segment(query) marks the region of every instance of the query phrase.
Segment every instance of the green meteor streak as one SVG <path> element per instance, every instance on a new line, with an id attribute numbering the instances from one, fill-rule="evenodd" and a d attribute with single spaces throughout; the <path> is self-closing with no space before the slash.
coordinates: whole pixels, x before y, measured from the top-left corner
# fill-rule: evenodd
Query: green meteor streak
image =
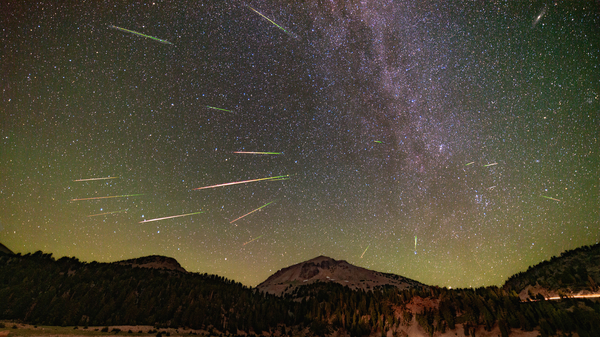
<path id="1" fill-rule="evenodd" d="M 560 201 L 562 200 L 558 199 L 546 196 L 541 196 L 544 198 L 556 201 Z"/>
<path id="2" fill-rule="evenodd" d="M 283 153 L 278 152 L 260 152 L 242 151 L 235 151 L 232 153 L 241 154 L 246 154 L 263 155 L 279 155 Z"/>
<path id="3" fill-rule="evenodd" d="M 255 238 L 243 244 L 243 246 L 244 246 L 249 243 L 250 243 L 262 237 L 263 236 L 265 235 L 261 235 L 261 236 Z"/>
<path id="4" fill-rule="evenodd" d="M 151 36 L 147 35 L 134 31 L 119 27 L 113 25 L 109 25 L 109 28 L 117 29 L 118 30 L 129 33 L 137 35 L 143 37 L 148 38 L 165 44 L 174 45 L 171 42 L 161 39 Z"/>
<path id="5" fill-rule="evenodd" d="M 233 112 L 233 111 L 225 109 L 214 107 L 206 105 L 206 107 L 212 109 L 222 111 L 229 112 Z"/>
<path id="6" fill-rule="evenodd" d="M 416 253 L 417 240 L 417 236 L 415 236 L 415 255 Z"/>
<path id="7" fill-rule="evenodd" d="M 297 35 L 293 33 L 288 31 L 270 19 L 255 9 L 250 6 L 247 5 L 247 7 L 264 18 L 277 27 L 283 31 L 287 34 L 292 37 L 297 38 Z"/>
<path id="8" fill-rule="evenodd" d="M 360 257 L 362 259 L 364 255 L 370 246 L 370 244 L 369 244 Z"/>

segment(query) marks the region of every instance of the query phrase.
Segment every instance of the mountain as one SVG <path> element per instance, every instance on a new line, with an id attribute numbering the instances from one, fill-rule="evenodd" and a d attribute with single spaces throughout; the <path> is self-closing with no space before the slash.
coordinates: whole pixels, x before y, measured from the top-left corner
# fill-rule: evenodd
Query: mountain
<path id="1" fill-rule="evenodd" d="M 279 296 L 292 293 L 299 287 L 312 284 L 319 282 L 328 282 L 337 283 L 348 287 L 353 290 L 361 289 L 365 291 L 390 286 L 395 287 L 401 290 L 419 287 L 426 287 L 425 285 L 414 280 L 397 275 L 378 272 L 355 266 L 343 260 L 337 260 L 324 256 L 319 256 L 310 260 L 296 264 L 278 271 L 271 276 L 266 280 L 257 286 L 260 291 Z"/>
<path id="2" fill-rule="evenodd" d="M 0 252 L 7 254 L 12 254 L 10 255 L 14 254 L 13 252 L 1 243 L 0 244 Z"/>
<path id="3" fill-rule="evenodd" d="M 509 278 L 504 284 L 504 288 L 509 291 L 515 291 L 522 300 L 542 296 L 546 298 L 550 297 L 584 295 L 596 293 L 600 290 L 598 286 L 600 283 L 600 243 L 592 246 L 585 246 L 572 250 L 563 252 L 559 257 L 553 257 L 548 261 L 544 261 L 534 266 L 530 267 L 527 271 L 516 274 Z"/>
<path id="4" fill-rule="evenodd" d="M 172 270 L 186 273 L 187 271 L 173 258 L 163 256 L 155 255 L 143 257 L 120 261 L 114 262 L 115 264 L 124 265 L 128 265 L 134 267 Z"/>

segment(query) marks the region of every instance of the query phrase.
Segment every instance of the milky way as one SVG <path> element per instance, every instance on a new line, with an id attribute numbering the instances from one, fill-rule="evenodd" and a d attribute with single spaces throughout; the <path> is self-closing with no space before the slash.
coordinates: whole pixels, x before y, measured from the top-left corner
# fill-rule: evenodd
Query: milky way
<path id="1" fill-rule="evenodd" d="M 0 171 L 0 241 L 15 252 L 25 253 L 40 250 L 87 261 L 113 261 L 154 254 L 175 257 L 187 271 L 214 273 L 254 286 L 279 269 L 322 254 L 375 270 L 399 274 L 428 284 L 456 287 L 502 284 L 507 277 L 560 252 L 600 241 L 598 132 L 600 104 L 599 13 L 596 3 L 493 3 L 370 1 L 317 1 L 298 5 L 290 1 L 229 1 L 67 4 L 22 2 L 10 3 L 3 19 L 2 96 Z"/>

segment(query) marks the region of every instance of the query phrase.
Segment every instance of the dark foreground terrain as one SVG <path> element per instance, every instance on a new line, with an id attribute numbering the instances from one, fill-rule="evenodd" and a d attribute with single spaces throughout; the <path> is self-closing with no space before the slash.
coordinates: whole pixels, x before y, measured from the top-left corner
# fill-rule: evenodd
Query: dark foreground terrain
<path id="1" fill-rule="evenodd" d="M 511 277 L 505 286 L 455 290 L 419 285 L 402 290 L 393 286 L 383 286 L 369 291 L 355 290 L 333 282 L 318 282 L 299 287 L 281 297 L 267 294 L 219 276 L 186 272 L 185 270 L 136 267 L 131 263 L 84 263 L 74 258 L 54 259 L 51 255 L 40 252 L 25 255 L 0 253 L 0 319 L 36 325 L 59 326 L 76 326 L 83 330 L 93 326 L 149 326 L 147 330 L 157 334 L 163 329 L 175 329 L 178 333 L 218 335 L 223 334 L 322 335 L 378 336 L 439 335 L 449 333 L 462 336 L 496 332 L 502 336 L 518 335 L 528 331 L 536 331 L 542 336 L 563 335 L 600 336 L 600 303 L 593 299 L 566 298 L 576 292 L 590 294 L 597 292 L 600 245 L 577 249 Z M 558 300 L 544 300 L 543 293 L 560 293 L 565 298 Z M 536 294 L 521 296 L 528 289 L 536 289 Z"/>

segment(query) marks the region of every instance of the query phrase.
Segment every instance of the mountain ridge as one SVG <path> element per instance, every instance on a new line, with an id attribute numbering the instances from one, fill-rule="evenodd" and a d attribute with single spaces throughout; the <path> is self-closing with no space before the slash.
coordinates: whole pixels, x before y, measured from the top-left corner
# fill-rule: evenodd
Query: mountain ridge
<path id="1" fill-rule="evenodd" d="M 1 243 L 0 244 L 0 252 L 11 255 L 14 254 L 11 250 Z"/>

